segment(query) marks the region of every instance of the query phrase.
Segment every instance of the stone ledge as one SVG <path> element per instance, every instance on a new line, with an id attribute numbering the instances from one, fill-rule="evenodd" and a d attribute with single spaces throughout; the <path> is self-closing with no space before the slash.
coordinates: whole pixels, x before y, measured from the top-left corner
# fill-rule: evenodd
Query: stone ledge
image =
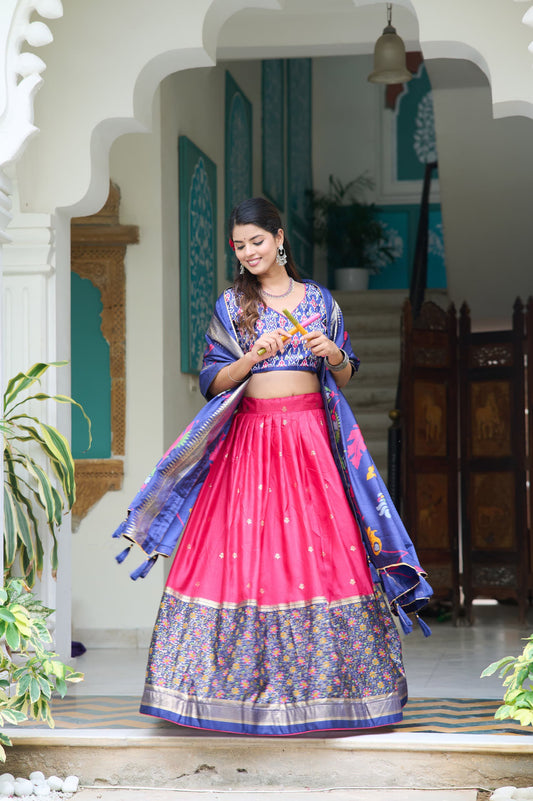
<path id="1" fill-rule="evenodd" d="M 59 773 L 63 770 L 78 775 L 83 785 L 132 786 L 136 785 L 167 786 L 177 789 L 201 789 L 302 788 L 351 787 L 356 776 L 359 786 L 373 788 L 393 787 L 434 788 L 481 787 L 527 783 L 530 779 L 533 739 L 526 735 L 452 735 L 387 733 L 329 738 L 319 737 L 280 738 L 207 736 L 200 732 L 167 727 L 156 730 L 91 730 L 8 730 L 15 746 L 8 751 L 6 770 L 23 776 L 38 763 L 41 770 Z"/>

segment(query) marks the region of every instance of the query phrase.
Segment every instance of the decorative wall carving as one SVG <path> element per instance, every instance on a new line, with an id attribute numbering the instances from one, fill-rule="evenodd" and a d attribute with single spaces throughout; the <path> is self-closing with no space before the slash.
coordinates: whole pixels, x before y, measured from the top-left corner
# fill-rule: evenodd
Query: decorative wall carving
<path id="1" fill-rule="evenodd" d="M 417 366 L 424 367 L 443 367 L 447 366 L 449 358 L 449 352 L 445 349 L 433 349 L 426 347 L 418 347 L 414 349 L 413 354 L 414 361 Z"/>
<path id="2" fill-rule="evenodd" d="M 513 589 L 516 587 L 517 577 L 516 569 L 512 565 L 506 566 L 496 566 L 476 565 L 473 569 L 473 580 L 476 586 L 491 588 L 506 588 Z"/>
<path id="3" fill-rule="evenodd" d="M 524 358 L 526 352 L 525 325 L 526 319 L 522 303 L 518 300 L 514 303 L 512 330 L 472 332 L 469 311 L 465 304 L 461 310 L 459 340 L 462 498 L 463 591 L 467 617 L 472 621 L 472 603 L 475 597 L 513 598 L 517 601 L 520 620 L 524 622 L 528 603 L 529 567 L 529 550 L 527 498 L 525 409 L 526 405 Z"/>
<path id="4" fill-rule="evenodd" d="M 447 549 L 449 545 L 448 490 L 448 476 L 444 473 L 431 474 L 423 473 L 416 476 L 417 524 L 417 547 L 422 548 L 438 548 Z M 447 573 L 451 574 L 451 569 L 447 569 Z"/>
<path id="5" fill-rule="evenodd" d="M 484 381 L 471 383 L 470 390 L 472 455 L 476 457 L 491 456 L 512 456 L 511 445 L 510 386 L 508 381 Z"/>
<path id="6" fill-rule="evenodd" d="M 126 392 L 125 357 L 125 277 L 124 262 L 127 245 L 137 243 L 139 239 L 138 226 L 119 224 L 120 189 L 111 183 L 108 198 L 103 208 L 97 214 L 87 217 L 73 218 L 71 226 L 71 269 L 83 278 L 89 279 L 100 292 L 103 306 L 101 327 L 102 333 L 109 344 L 111 381 L 111 442 L 113 455 L 123 455 L 125 451 L 125 414 Z M 122 461 L 112 459 L 76 460 L 77 499 L 73 512 L 74 518 L 80 520 L 97 501 L 109 490 L 121 488 L 123 468 Z"/>
<path id="7" fill-rule="evenodd" d="M 470 506 L 471 532 L 473 550 L 484 550 L 517 549 L 516 539 L 515 492 L 514 476 L 512 472 L 471 473 Z"/>
<path id="8" fill-rule="evenodd" d="M 208 327 L 216 297 L 217 251 L 217 171 L 216 164 L 186 136 L 180 136 L 178 145 L 179 159 L 180 264 L 181 371 L 185 373 L 200 374 L 205 346 L 204 332 Z"/>
<path id="9" fill-rule="evenodd" d="M 513 350 L 511 344 L 498 345 L 500 344 L 492 345 L 486 344 L 472 347 L 470 354 L 470 367 L 485 367 L 512 366 L 513 362 Z"/>
<path id="10" fill-rule="evenodd" d="M 446 456 L 447 414 L 447 408 L 446 385 L 438 382 L 415 380 L 414 387 L 414 416 L 415 430 L 414 435 L 415 455 L 420 456 Z"/>
<path id="11" fill-rule="evenodd" d="M 33 103 L 35 95 L 43 81 L 41 74 L 46 68 L 44 61 L 34 53 L 21 51 L 26 41 L 31 47 L 41 47 L 53 41 L 53 37 L 47 25 L 39 20 L 29 21 L 34 12 L 47 19 L 57 19 L 63 16 L 63 8 L 60 0 L 2 0 L 0 7 L 0 52 L 2 52 L 2 65 L 0 69 L 0 166 L 15 160 L 30 137 L 37 133 L 39 129 L 33 124 Z"/>
<path id="12" fill-rule="evenodd" d="M 77 529 L 80 523 L 92 506 L 104 496 L 108 491 L 121 489 L 123 478 L 123 460 L 108 459 L 84 460 L 75 460 L 75 476 L 77 492 L 76 502 L 73 508 L 73 530 Z"/>
<path id="13" fill-rule="evenodd" d="M 421 307 L 419 315 L 413 322 L 413 328 L 417 330 L 432 331 L 446 331 L 448 326 L 448 313 L 432 301 L 426 301 Z"/>
<path id="14" fill-rule="evenodd" d="M 403 516 L 408 530 L 413 537 L 421 563 L 428 572 L 435 599 L 451 602 L 453 620 L 457 619 L 460 603 L 458 540 L 458 444 L 457 375 L 457 324 L 455 308 L 451 305 L 447 312 L 431 302 L 424 303 L 417 319 L 413 320 L 411 306 L 408 300 L 403 308 L 401 388 Z"/>

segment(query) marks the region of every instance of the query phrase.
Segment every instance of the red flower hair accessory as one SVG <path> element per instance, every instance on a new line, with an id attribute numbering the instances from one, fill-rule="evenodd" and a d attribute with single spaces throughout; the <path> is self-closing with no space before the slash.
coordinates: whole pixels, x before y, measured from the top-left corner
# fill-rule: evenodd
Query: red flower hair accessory
<path id="1" fill-rule="evenodd" d="M 233 240 L 230 238 L 228 239 L 230 247 L 234 250 L 235 249 Z"/>

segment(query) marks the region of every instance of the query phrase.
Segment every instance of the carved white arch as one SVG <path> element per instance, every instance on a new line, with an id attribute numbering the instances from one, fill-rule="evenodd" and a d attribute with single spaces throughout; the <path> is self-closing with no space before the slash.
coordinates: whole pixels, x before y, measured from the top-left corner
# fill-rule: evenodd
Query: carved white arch
<path id="1" fill-rule="evenodd" d="M 44 62 L 38 55 L 22 49 L 26 43 L 33 47 L 40 47 L 49 43 L 54 39 L 48 26 L 40 21 L 29 21 L 34 10 L 45 19 L 59 19 L 63 14 L 61 0 L 3 0 L 0 12 L 0 51 L 5 53 L 5 73 L 0 75 L 0 128 L 2 135 L 0 139 L 0 166 L 15 159 L 20 153 L 27 140 L 38 131 L 33 124 L 33 102 L 35 94 L 42 83 L 41 73 L 47 68 Z"/>

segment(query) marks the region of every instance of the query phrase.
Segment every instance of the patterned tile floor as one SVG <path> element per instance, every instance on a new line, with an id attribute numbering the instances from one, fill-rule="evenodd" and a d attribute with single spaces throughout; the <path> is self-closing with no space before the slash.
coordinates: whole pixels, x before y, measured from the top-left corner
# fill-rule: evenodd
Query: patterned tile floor
<path id="1" fill-rule="evenodd" d="M 493 699 L 468 699 L 412 698 L 407 705 L 402 723 L 386 730 L 408 733 L 421 732 L 456 734 L 527 734 L 528 730 L 510 721 L 494 721 L 494 713 L 500 702 Z M 79 696 L 54 700 L 53 705 L 53 715 L 57 730 L 70 729 L 111 729 L 150 730 L 162 735 L 167 731 L 176 732 L 176 726 L 171 723 L 141 715 L 139 711 L 139 698 L 135 696 Z M 194 736 L 198 734 L 194 729 L 182 728 L 182 733 L 187 736 Z M 27 723 L 23 726 L 47 729 L 46 724 Z"/>

